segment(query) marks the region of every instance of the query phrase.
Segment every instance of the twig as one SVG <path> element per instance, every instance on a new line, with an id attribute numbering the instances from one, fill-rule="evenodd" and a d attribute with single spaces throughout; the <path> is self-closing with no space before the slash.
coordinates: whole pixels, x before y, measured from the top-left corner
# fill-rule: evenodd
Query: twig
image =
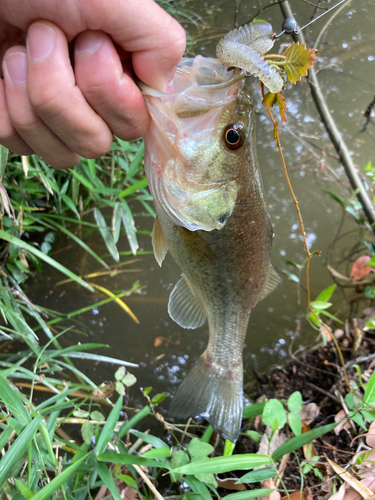
<path id="1" fill-rule="evenodd" d="M 314 384 L 306 381 L 305 384 L 309 386 L 315 390 L 325 395 L 336 402 L 340 403 L 339 399 L 335 396 L 326 391 L 318 386 L 317 386 Z"/>
<path id="2" fill-rule="evenodd" d="M 308 81 L 313 98 L 322 121 L 325 126 L 331 140 L 339 156 L 353 190 L 357 192 L 357 196 L 362 206 L 366 216 L 370 224 L 375 223 L 375 209 L 358 174 L 350 156 L 349 151 L 333 119 L 319 85 L 314 68 L 310 68 Z M 293 16 L 288 0 L 283 1 L 285 2 L 280 3 L 280 7 L 285 18 Z M 301 43 L 306 43 L 303 35 L 300 31 L 297 35 L 292 35 Z"/>
<path id="3" fill-rule="evenodd" d="M 134 468 L 150 489 L 154 494 L 156 499 L 159 500 L 165 500 L 163 496 L 160 493 L 155 487 L 148 477 L 138 465 L 133 464 Z"/>

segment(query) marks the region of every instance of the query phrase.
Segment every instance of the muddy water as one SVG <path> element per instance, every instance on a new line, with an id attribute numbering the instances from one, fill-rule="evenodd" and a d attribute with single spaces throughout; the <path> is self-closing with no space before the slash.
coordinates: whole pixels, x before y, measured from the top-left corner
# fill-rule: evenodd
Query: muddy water
<path id="1" fill-rule="evenodd" d="M 129 271 L 115 277 L 99 278 L 93 281 L 112 290 L 129 289 L 135 281 L 144 287 L 145 295 L 133 295 L 125 299 L 140 321 L 138 326 L 114 302 L 77 318 L 76 326 L 84 333 L 68 332 L 61 341 L 66 345 L 78 341 L 107 343 L 111 348 L 101 353 L 141 364 L 134 372 L 139 382 L 131 391 L 135 404 L 141 404 L 138 388 L 152 386 L 156 392 L 167 391 L 173 393 L 177 385 L 207 345 L 207 326 L 192 331 L 182 329 L 169 318 L 167 311 L 168 296 L 181 273 L 169 255 L 160 270 L 152 255 L 143 255 L 135 262 L 123 268 Z M 283 147 L 292 182 L 302 211 L 310 249 L 322 251 L 322 257 L 313 259 L 311 277 L 312 297 L 332 283 L 325 265 L 327 250 L 341 219 L 341 208 L 321 190 L 328 189 L 345 199 L 350 196 L 343 170 L 334 158 L 335 154 L 320 123 L 306 83 L 295 86 L 289 85 L 284 93 L 287 100 L 288 122 L 281 132 Z M 375 55 L 373 28 L 375 2 L 352 1 L 334 20 L 321 40 L 318 77 L 324 90 L 329 106 L 360 170 L 373 158 L 375 127 L 370 124 L 366 133 L 359 133 L 365 121 L 361 113 L 373 98 L 375 91 Z M 306 305 L 303 279 L 301 288 L 285 276 L 282 287 L 257 306 L 251 316 L 244 354 L 245 382 L 254 378 L 253 371 L 262 371 L 286 357 L 298 320 L 301 320 L 301 332 L 293 348 L 316 339 L 316 333 L 304 319 Z M 257 113 L 257 137 L 258 153 L 270 213 L 275 233 L 272 261 L 279 273 L 285 270 L 298 274 L 297 270 L 286 264 L 286 260 L 303 262 L 304 254 L 295 208 L 288 191 L 274 143 L 270 123 L 261 107 L 259 83 L 249 82 Z M 193 42 L 189 47 L 190 55 L 212 56 L 219 36 L 233 28 L 236 3 L 228 0 L 203 1 L 187 1 L 183 6 L 202 16 L 204 27 L 187 26 Z M 101 298 L 73 285 L 55 286 L 60 276 L 48 268 L 46 274 L 29 283 L 27 291 L 35 302 L 66 313 L 88 305 Z M 66 247 L 67 242 L 61 238 L 58 259 L 79 274 L 97 271 L 97 265 L 76 246 Z M 80 365 L 97 383 L 112 379 L 116 367 L 109 365 L 88 363 Z M 291 0 L 291 6 L 301 26 L 309 21 L 314 8 L 299 0 Z M 243 24 L 255 15 L 259 7 L 258 2 L 248 0 L 239 6 L 238 24 Z M 263 11 L 259 17 L 272 23 L 275 31 L 279 31 L 282 21 L 281 10 L 276 6 Z M 132 208 L 140 213 L 135 222 L 139 230 L 151 230 L 153 222 L 135 203 Z M 333 265 L 342 258 L 342 252 L 350 247 L 356 239 L 350 235 L 341 241 L 333 256 Z M 304 30 L 311 47 L 327 18 Z M 99 235 L 92 235 L 85 240 L 101 255 L 107 253 Z M 150 236 L 139 235 L 141 250 L 151 250 Z M 343 230 L 350 231 L 356 227 L 349 214 Z M 313 146 L 307 147 L 294 137 L 299 133 Z M 124 235 L 119 244 L 121 250 L 130 250 Z M 168 340 L 155 347 L 157 336 Z M 289 37 L 282 37 L 280 42 L 289 43 Z M 334 301 L 340 306 L 339 293 Z"/>

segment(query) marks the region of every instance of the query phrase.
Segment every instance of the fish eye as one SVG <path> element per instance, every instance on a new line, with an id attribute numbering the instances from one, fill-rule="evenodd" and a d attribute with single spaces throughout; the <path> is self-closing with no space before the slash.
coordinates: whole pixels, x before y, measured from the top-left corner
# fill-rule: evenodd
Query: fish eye
<path id="1" fill-rule="evenodd" d="M 242 126 L 234 124 L 227 127 L 224 132 L 224 140 L 226 144 L 229 149 L 234 150 L 239 149 L 242 145 L 244 141 L 244 132 Z"/>

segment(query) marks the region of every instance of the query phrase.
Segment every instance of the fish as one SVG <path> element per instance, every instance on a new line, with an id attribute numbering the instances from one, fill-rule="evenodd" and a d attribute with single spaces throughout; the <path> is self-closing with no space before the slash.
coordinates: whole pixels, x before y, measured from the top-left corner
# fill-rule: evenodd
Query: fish
<path id="1" fill-rule="evenodd" d="M 270 261 L 273 232 L 267 208 L 257 156 L 254 122 L 254 107 L 244 84 L 244 74 L 238 69 L 229 70 L 217 59 L 198 56 L 182 59 L 173 81 L 174 94 L 162 94 L 143 85 L 142 89 L 151 118 L 151 124 L 145 136 L 145 170 L 154 200 L 157 217 L 152 232 L 152 242 L 156 260 L 161 266 L 168 251 L 183 273 L 170 295 L 168 309 L 170 317 L 183 328 L 194 329 L 208 323 L 209 338 L 207 347 L 179 387 L 170 405 L 170 415 L 176 418 L 203 417 L 225 438 L 235 443 L 239 435 L 243 408 L 243 362 L 242 353 L 250 315 L 256 304 L 280 285 L 281 280 Z"/>

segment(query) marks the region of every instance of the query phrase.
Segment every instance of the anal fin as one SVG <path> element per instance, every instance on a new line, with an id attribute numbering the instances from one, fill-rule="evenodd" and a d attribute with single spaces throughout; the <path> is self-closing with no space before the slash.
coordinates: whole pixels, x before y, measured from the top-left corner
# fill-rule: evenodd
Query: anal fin
<path id="1" fill-rule="evenodd" d="M 168 310 L 170 317 L 177 323 L 184 328 L 193 329 L 200 327 L 205 323 L 206 317 L 202 307 L 195 295 L 184 274 L 172 291 L 169 299 Z"/>
<path id="2" fill-rule="evenodd" d="M 270 265 L 269 268 L 265 283 L 262 290 L 259 300 L 260 301 L 262 300 L 279 287 L 282 283 L 282 279 L 273 267 L 274 266 Z"/>
<path id="3" fill-rule="evenodd" d="M 156 217 L 153 227 L 152 234 L 152 244 L 156 261 L 161 266 L 167 252 L 167 248 L 165 238 L 161 226 L 159 219 Z"/>

